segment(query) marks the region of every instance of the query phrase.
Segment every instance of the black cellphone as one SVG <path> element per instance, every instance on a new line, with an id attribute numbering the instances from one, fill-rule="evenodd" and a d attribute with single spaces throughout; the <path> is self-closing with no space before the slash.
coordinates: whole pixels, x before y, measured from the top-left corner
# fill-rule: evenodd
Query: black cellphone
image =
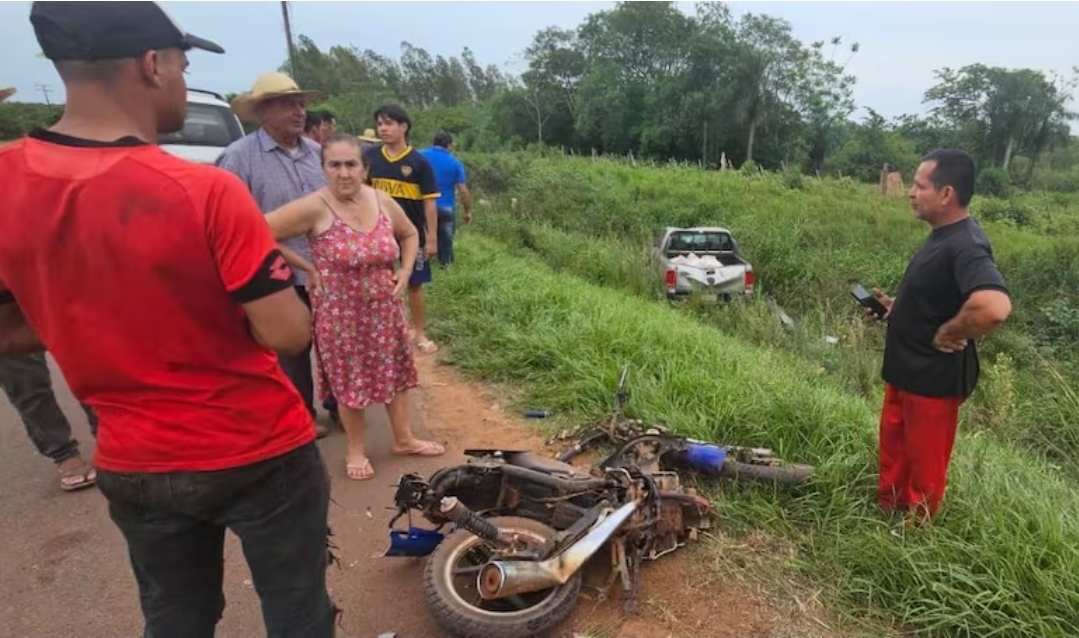
<path id="1" fill-rule="evenodd" d="M 854 286 L 851 293 L 858 302 L 863 306 L 870 309 L 879 319 L 883 319 L 888 312 L 884 305 L 862 286 L 859 284 Z"/>

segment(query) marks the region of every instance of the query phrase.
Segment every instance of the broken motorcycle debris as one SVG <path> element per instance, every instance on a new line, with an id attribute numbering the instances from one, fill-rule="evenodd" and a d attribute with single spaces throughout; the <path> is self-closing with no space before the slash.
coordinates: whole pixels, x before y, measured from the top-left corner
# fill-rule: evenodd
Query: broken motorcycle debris
<path id="1" fill-rule="evenodd" d="M 663 423 L 647 424 L 638 419 L 627 418 L 623 412 L 630 396 L 628 381 L 629 366 L 622 368 L 615 396 L 615 409 L 611 416 L 603 421 L 585 427 L 583 433 L 562 432 L 547 443 L 552 446 L 556 441 L 577 439 L 576 443 L 557 456 L 557 460 L 567 462 L 585 451 L 604 443 L 637 449 L 638 456 L 645 442 L 663 440 L 666 446 L 665 468 L 697 473 L 710 477 L 748 479 L 761 482 L 794 485 L 802 483 L 810 479 L 815 469 L 812 465 L 787 463 L 768 448 L 718 445 L 690 438 L 673 436 Z M 652 462 L 660 460 L 653 455 Z"/>
<path id="2" fill-rule="evenodd" d="M 603 600 L 617 580 L 626 610 L 633 607 L 641 563 L 672 553 L 712 526 L 713 503 L 682 484 L 681 472 L 793 482 L 804 480 L 813 472 L 810 466 L 786 466 L 768 450 L 717 446 L 667 434 L 662 427 L 645 427 L 621 414 L 628 395 L 628 366 L 622 369 L 613 417 L 556 459 L 521 450 L 465 450 L 468 462 L 439 469 L 428 479 L 409 473 L 400 478 L 394 497 L 397 512 L 390 524 L 390 545 L 386 557 L 428 557 L 424 572 L 424 594 L 429 611 L 441 627 L 457 637 L 522 638 L 541 635 L 560 623 L 573 609 L 586 584 Z M 592 468 L 576 467 L 566 461 L 604 440 L 616 446 L 612 453 Z M 437 528 L 426 529 L 412 525 L 413 510 Z M 401 517 L 408 517 L 408 530 L 394 529 Z"/>

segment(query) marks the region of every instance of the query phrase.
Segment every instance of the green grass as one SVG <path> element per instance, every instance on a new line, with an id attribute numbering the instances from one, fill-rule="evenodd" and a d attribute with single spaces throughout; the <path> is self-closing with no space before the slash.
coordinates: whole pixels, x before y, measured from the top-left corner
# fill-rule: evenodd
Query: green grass
<path id="1" fill-rule="evenodd" d="M 544 405 L 584 421 L 608 413 L 620 365 L 632 365 L 632 415 L 666 422 L 680 432 L 722 443 L 769 446 L 787 459 L 815 464 L 819 470 L 812 484 L 793 493 L 728 484 L 718 502 L 724 528 L 737 531 L 761 527 L 794 540 L 802 548 L 806 569 L 850 615 L 890 618 L 925 636 L 1073 636 L 1079 633 L 1079 504 L 1072 489 L 1045 465 L 983 433 L 961 434 L 957 442 L 949 492 L 936 527 L 897 538 L 872 505 L 875 476 L 875 425 L 880 402 L 858 398 L 818 367 L 782 350 L 762 350 L 666 306 L 621 291 L 591 285 L 576 277 L 553 272 L 538 259 L 513 255 L 499 242 L 465 233 L 459 237 L 457 265 L 440 276 L 430 291 L 432 333 L 449 346 L 453 364 L 486 380 L 518 384 L 530 405 Z"/>
<path id="2" fill-rule="evenodd" d="M 635 169 L 616 162 L 500 155 L 468 157 L 474 178 L 491 205 L 478 208 L 475 229 L 542 258 L 550 266 L 596 284 L 623 289 L 650 299 L 662 299 L 660 271 L 649 255 L 653 234 L 664 225 L 713 223 L 731 227 L 758 275 L 758 304 L 720 307 L 701 299 L 681 306 L 699 319 L 761 347 L 782 349 L 802 356 L 859 397 L 880 395 L 881 331 L 864 325 L 848 292 L 853 281 L 894 291 L 911 253 L 928 233 L 902 199 L 881 197 L 869 188 L 843 181 L 804 179 L 800 188 L 791 188 L 783 176 L 705 173 L 694 169 Z M 965 417 L 964 427 L 981 428 L 1079 474 L 1079 403 L 1072 388 L 1079 384 L 1079 369 L 1074 344 L 1079 337 L 1079 223 L 1079 197 L 1035 193 L 1013 201 L 977 200 L 975 214 L 995 220 L 985 222 L 1001 267 L 1012 287 L 1016 309 L 1008 324 L 979 344 L 985 371 Z M 774 301 L 795 319 L 793 327 L 783 327 L 776 319 Z M 1002 212 L 1022 210 L 1023 227 Z M 826 337 L 839 337 L 839 345 L 827 344 Z"/>
<path id="3" fill-rule="evenodd" d="M 979 390 L 970 401 L 971 409 L 964 413 L 963 427 L 982 428 L 1079 472 L 1079 427 L 1079 402 L 1071 389 L 1074 377 L 1067 378 L 1031 344 L 1022 327 L 1009 327 L 979 344 L 983 367 Z M 779 322 L 774 304 L 762 297 L 753 303 L 717 305 L 714 300 L 703 296 L 677 306 L 694 317 L 757 346 L 794 352 L 840 383 L 848 391 L 859 396 L 876 398 L 884 390 L 880 376 L 883 331 L 880 326 L 868 325 L 861 319 L 859 307 L 849 298 L 823 300 L 800 311 L 789 309 L 795 323 L 788 327 Z M 660 270 L 647 253 L 647 249 L 618 237 L 606 239 L 562 230 L 542 221 L 526 222 L 492 210 L 478 220 L 475 229 L 543 260 L 548 266 L 598 285 L 621 289 L 651 300 L 665 299 Z M 825 341 L 829 336 L 838 339 L 837 345 Z"/>
<path id="4" fill-rule="evenodd" d="M 544 224 L 590 237 L 620 239 L 637 248 L 646 247 L 662 227 L 715 223 L 730 228 L 743 247 L 746 258 L 754 264 L 761 287 L 792 309 L 804 310 L 835 301 L 847 302 L 852 282 L 894 291 L 912 253 L 926 237 L 927 226 L 914 219 L 905 198 L 884 198 L 871 188 L 845 180 L 801 179 L 801 188 L 792 188 L 782 175 L 745 176 L 735 172 L 720 173 L 678 168 L 652 169 L 634 168 L 618 161 L 505 155 L 466 156 L 473 180 L 483 193 L 517 198 L 517 207 L 495 207 L 519 221 Z M 975 198 L 973 212 L 988 228 L 998 259 L 1018 302 L 1014 324 L 1030 325 L 1042 337 L 1051 323 L 1042 311 L 1053 299 L 1079 304 L 1079 196 L 1034 193 L 1011 201 Z M 1079 338 L 1079 320 L 1068 326 L 1070 339 Z"/>

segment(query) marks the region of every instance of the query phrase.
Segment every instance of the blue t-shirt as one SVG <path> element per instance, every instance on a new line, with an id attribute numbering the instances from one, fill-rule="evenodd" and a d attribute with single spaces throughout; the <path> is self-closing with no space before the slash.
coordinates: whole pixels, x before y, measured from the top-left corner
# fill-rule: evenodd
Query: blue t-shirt
<path id="1" fill-rule="evenodd" d="M 456 185 L 467 181 L 463 164 L 446 149 L 438 146 L 433 146 L 420 151 L 427 159 L 434 171 L 440 194 L 436 202 L 437 208 L 447 208 L 454 211 L 455 203 Z"/>

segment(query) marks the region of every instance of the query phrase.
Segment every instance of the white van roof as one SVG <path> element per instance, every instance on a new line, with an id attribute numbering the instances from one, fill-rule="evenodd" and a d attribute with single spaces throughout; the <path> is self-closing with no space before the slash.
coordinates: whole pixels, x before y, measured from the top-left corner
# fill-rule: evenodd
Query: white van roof
<path id="1" fill-rule="evenodd" d="M 189 102 L 206 104 L 220 105 L 229 106 L 227 102 L 223 96 L 215 92 L 189 87 L 187 93 L 187 99 Z"/>

